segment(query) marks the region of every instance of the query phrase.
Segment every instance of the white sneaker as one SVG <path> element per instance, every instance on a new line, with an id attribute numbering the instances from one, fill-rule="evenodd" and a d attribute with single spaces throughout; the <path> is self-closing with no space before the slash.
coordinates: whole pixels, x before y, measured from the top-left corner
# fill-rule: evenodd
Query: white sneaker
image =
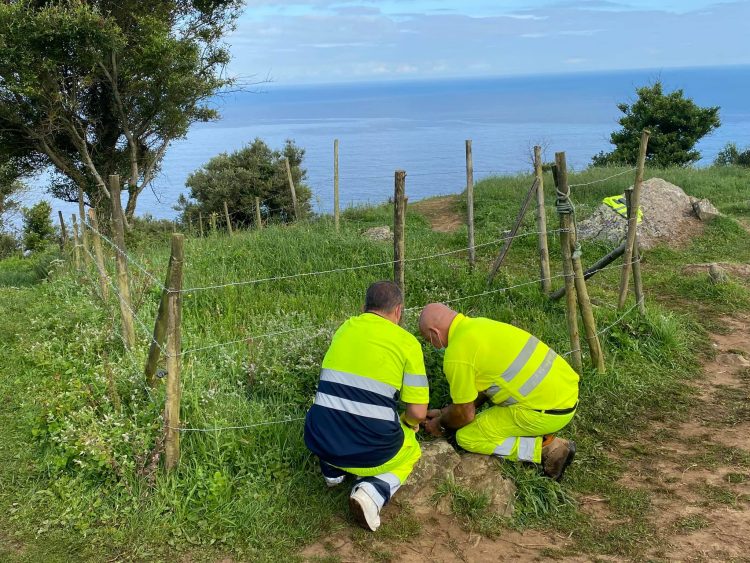
<path id="1" fill-rule="evenodd" d="M 339 485 L 344 482 L 346 475 L 341 475 L 341 476 L 334 478 L 324 477 L 325 482 L 327 487 L 329 488 L 333 488 Z"/>
<path id="2" fill-rule="evenodd" d="M 357 523 L 364 528 L 375 532 L 380 526 L 380 518 L 378 505 L 362 487 L 358 487 L 350 493 L 349 502 L 350 509 Z"/>

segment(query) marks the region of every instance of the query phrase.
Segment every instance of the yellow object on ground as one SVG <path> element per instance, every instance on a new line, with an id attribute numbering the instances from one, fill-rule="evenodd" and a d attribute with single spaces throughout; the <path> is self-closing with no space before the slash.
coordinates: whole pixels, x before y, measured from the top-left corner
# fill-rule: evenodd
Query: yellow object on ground
<path id="1" fill-rule="evenodd" d="M 555 433 L 567 425 L 574 416 L 575 411 L 564 415 L 545 414 L 519 405 L 509 407 L 493 406 L 477 415 L 474 421 L 457 431 L 456 436 L 457 443 L 467 451 L 488 455 L 497 455 L 507 459 L 541 463 L 542 435 Z"/>
<path id="2" fill-rule="evenodd" d="M 622 195 L 612 196 L 603 199 L 603 203 L 613 209 L 617 213 L 623 217 L 627 219 L 627 209 L 625 196 L 623 193 Z M 641 210 L 639 207 L 638 212 L 638 217 L 637 222 L 641 224 L 643 215 Z"/>

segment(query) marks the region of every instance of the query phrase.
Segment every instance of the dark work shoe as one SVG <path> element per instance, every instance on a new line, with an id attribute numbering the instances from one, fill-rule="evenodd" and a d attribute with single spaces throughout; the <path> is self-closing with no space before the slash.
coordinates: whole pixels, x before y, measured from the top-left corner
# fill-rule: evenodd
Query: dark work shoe
<path id="1" fill-rule="evenodd" d="M 576 451 L 576 444 L 572 441 L 560 438 L 555 438 L 542 448 L 542 466 L 544 474 L 548 477 L 557 481 L 561 481 L 565 471 L 574 459 Z"/>

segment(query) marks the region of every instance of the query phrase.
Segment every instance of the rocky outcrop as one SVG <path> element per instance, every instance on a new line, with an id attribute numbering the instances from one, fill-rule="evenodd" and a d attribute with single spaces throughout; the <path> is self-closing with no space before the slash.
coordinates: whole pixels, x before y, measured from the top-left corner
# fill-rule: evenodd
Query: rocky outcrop
<path id="1" fill-rule="evenodd" d="M 393 234 L 389 226 L 381 226 L 379 227 L 373 227 L 369 228 L 363 232 L 363 236 L 371 240 L 376 241 L 393 241 Z"/>

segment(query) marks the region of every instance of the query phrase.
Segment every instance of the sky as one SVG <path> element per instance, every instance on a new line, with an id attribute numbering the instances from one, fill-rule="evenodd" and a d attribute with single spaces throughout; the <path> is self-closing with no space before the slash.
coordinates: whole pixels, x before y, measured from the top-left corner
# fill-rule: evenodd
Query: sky
<path id="1" fill-rule="evenodd" d="M 228 40 L 234 58 L 228 71 L 243 82 L 269 79 L 274 85 L 521 75 L 616 70 L 750 64 L 747 26 L 750 21 L 750 0 L 723 2 L 703 0 L 587 0 L 556 1 L 530 0 L 493 1 L 489 0 L 440 1 L 434 0 L 247 0 L 245 10 Z"/>

